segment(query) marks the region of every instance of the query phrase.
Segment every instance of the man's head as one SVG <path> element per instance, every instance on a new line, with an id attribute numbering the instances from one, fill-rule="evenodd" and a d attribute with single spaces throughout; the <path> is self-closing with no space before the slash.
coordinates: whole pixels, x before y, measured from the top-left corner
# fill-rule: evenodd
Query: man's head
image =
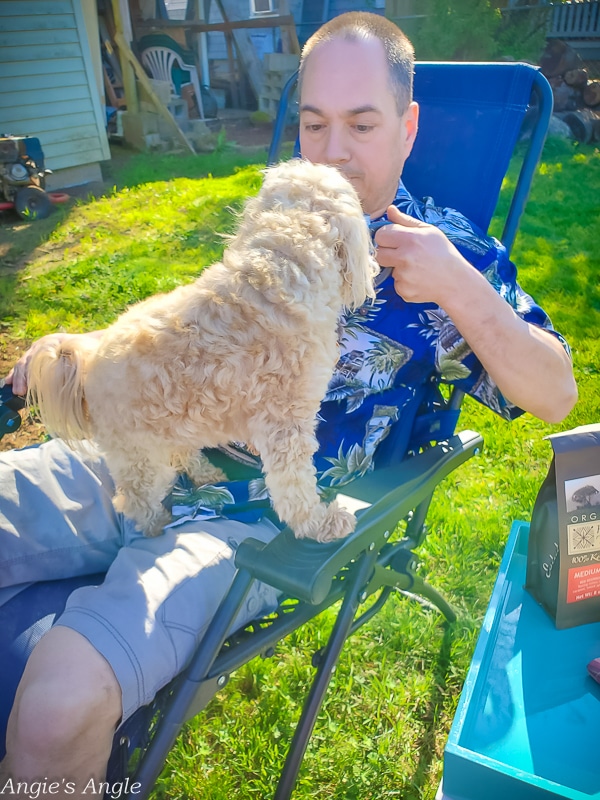
<path id="1" fill-rule="evenodd" d="M 385 17 L 367 12 L 347 12 L 328 21 L 311 36 L 303 48 L 299 76 L 299 86 L 301 86 L 306 63 L 309 55 L 316 47 L 335 38 L 357 42 L 369 38 L 378 39 L 383 47 L 387 64 L 391 90 L 396 98 L 398 113 L 402 117 L 412 100 L 414 61 L 414 50 L 410 41 L 398 27 Z"/>
<path id="2" fill-rule="evenodd" d="M 303 50 L 300 69 L 300 138 L 302 154 L 312 161 L 334 165 L 350 179 L 361 197 L 364 210 L 373 216 L 382 213 L 393 199 L 404 163 L 410 152 L 417 131 L 418 107 L 412 101 L 412 79 L 414 60 L 412 45 L 394 24 L 380 16 L 364 12 L 351 12 L 335 18 L 326 24 L 309 39 Z"/>

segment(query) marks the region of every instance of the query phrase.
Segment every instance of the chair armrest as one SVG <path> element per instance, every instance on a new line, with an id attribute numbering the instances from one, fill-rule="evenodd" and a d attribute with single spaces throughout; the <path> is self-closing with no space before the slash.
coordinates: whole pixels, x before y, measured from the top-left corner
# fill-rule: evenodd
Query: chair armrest
<path id="1" fill-rule="evenodd" d="M 297 540 L 289 527 L 284 530 L 268 544 L 249 538 L 242 542 L 236 553 L 236 567 L 248 570 L 255 578 L 271 585 L 285 594 L 316 605 L 325 599 L 339 570 L 367 549 L 380 548 L 401 519 L 432 493 L 439 482 L 456 468 L 478 452 L 482 442 L 481 436 L 471 431 L 464 431 L 420 454 L 407 459 L 397 466 L 374 471 L 344 488 L 345 494 L 369 505 L 357 512 L 357 526 L 355 531 L 345 539 L 325 544 L 309 540 Z"/>

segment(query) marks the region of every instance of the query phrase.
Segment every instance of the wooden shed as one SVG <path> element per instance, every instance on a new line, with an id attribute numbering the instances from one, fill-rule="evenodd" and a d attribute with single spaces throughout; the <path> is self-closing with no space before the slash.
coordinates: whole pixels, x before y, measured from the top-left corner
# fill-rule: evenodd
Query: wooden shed
<path id="1" fill-rule="evenodd" d="M 47 167 L 54 172 L 47 182 L 48 188 L 66 187 L 101 179 L 100 162 L 110 158 L 102 99 L 104 95 L 99 42 L 96 0 L 0 0 L 0 133 L 37 136 L 41 143 Z"/>

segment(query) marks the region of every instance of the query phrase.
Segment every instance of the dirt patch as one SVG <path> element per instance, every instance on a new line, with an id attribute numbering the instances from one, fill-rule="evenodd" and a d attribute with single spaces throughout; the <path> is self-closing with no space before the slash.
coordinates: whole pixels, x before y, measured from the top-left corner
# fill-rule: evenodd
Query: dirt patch
<path id="1" fill-rule="evenodd" d="M 272 136 L 272 124 L 257 125 L 253 125 L 247 117 L 238 117 L 240 118 L 224 119 L 208 123 L 208 127 L 217 132 L 224 128 L 227 141 L 234 142 L 243 147 L 264 147 L 267 151 L 270 144 Z"/>

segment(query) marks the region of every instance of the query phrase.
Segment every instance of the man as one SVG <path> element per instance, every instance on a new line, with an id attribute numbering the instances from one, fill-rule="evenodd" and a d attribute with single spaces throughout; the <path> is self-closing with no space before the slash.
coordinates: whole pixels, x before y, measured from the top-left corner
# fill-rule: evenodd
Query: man
<path id="1" fill-rule="evenodd" d="M 418 108 L 411 98 L 413 48 L 394 25 L 372 14 L 348 14 L 325 25 L 306 46 L 301 66 L 300 135 L 303 157 L 337 166 L 355 185 L 366 213 L 374 222 L 386 214 L 390 223 L 375 234 L 380 265 L 393 268 L 393 277 L 381 283 L 377 304 L 364 310 L 361 319 L 345 318 L 341 360 L 323 406 L 318 464 L 324 482 L 341 483 L 353 476 L 342 467 L 341 445 L 361 453 L 361 472 L 369 467 L 376 448 L 400 412 L 408 409 L 431 375 L 453 365 L 465 388 L 504 416 L 513 417 L 520 407 L 552 423 L 563 418 L 575 403 L 576 393 L 569 356 L 544 313 L 515 285 L 514 270 L 500 246 L 468 226 L 462 239 L 454 234 L 466 224 L 458 215 L 416 203 L 398 181 L 417 132 Z M 71 597 L 64 615 L 32 652 L 10 718 L 3 774 L 24 782 L 41 777 L 69 785 L 68 797 L 76 797 L 92 778 L 102 780 L 115 727 L 183 667 L 233 574 L 233 549 L 248 534 L 268 540 L 277 532 L 272 523 L 220 519 L 184 521 L 153 540 L 144 539 L 111 509 L 111 483 L 102 464 L 74 457 L 56 441 L 37 449 L 9 454 L 0 463 L 0 550 L 4 559 L 0 572 L 8 586 L 32 579 L 30 563 L 35 562 L 36 578 L 108 569 L 106 583 L 98 589 L 81 589 Z M 273 592 L 260 584 L 248 602 L 246 618 L 274 602 Z M 26 391 L 27 355 L 9 377 L 17 394 Z M 17 501 L 23 492 L 35 493 L 36 517 L 24 519 Z M 480 273 L 484 266 L 490 279 L 524 311 L 519 316 Z M 391 353 L 388 367 L 371 357 L 384 347 Z M 455 247 L 438 228 L 423 222 L 430 217 L 458 243 Z M 458 347 L 442 344 L 442 329 Z"/>

